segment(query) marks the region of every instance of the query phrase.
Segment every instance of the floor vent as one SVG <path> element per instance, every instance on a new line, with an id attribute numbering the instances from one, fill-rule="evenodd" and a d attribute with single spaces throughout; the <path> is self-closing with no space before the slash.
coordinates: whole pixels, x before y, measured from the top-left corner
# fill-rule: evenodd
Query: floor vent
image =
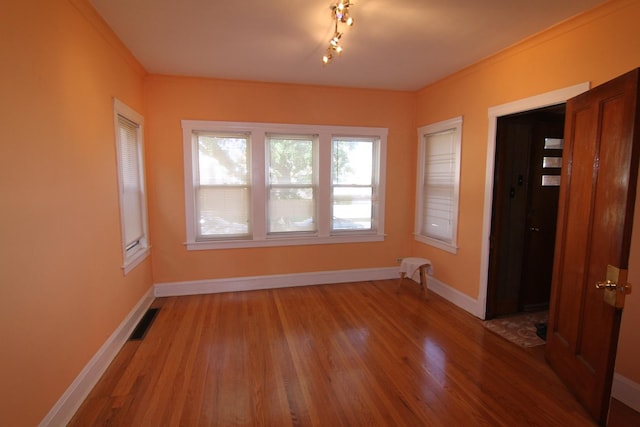
<path id="1" fill-rule="evenodd" d="M 156 315 L 159 310 L 158 308 L 151 308 L 145 313 L 140 321 L 129 338 L 129 340 L 141 340 L 143 339 L 154 320 Z"/>

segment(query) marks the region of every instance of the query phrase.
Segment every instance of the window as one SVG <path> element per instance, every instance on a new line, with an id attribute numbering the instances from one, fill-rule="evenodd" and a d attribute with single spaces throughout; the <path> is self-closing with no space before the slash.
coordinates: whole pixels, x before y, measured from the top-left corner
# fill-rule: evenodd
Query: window
<path id="1" fill-rule="evenodd" d="M 453 119 L 426 126 L 418 129 L 419 141 L 418 170 L 415 232 L 416 240 L 453 253 L 457 253 L 457 226 L 459 195 L 461 140 L 462 117 Z"/>
<path id="2" fill-rule="evenodd" d="M 316 203 L 317 169 L 315 165 L 317 138 L 313 136 L 289 136 L 267 135 L 268 169 L 267 197 L 268 201 L 268 233 L 309 232 L 317 232 L 317 222 Z"/>
<path id="3" fill-rule="evenodd" d="M 143 117 L 121 102 L 114 99 L 114 112 L 118 177 L 123 257 L 123 268 L 125 275 L 149 255 L 147 222 L 146 199 L 143 160 L 144 156 L 143 145 Z"/>
<path id="4" fill-rule="evenodd" d="M 187 248 L 191 250 L 246 247 L 382 241 L 384 237 L 384 180 L 387 129 L 381 128 L 347 127 L 196 121 L 183 120 L 182 124 L 184 141 Z"/>
<path id="5" fill-rule="evenodd" d="M 238 134 L 224 134 L 196 133 L 197 149 L 197 156 L 195 180 L 195 197 L 196 209 L 199 214 L 197 221 L 197 235 L 199 239 L 210 237 L 220 237 L 227 238 L 244 237 L 250 235 L 250 194 L 251 190 L 249 170 L 249 140 L 248 135 Z"/>
<path id="6" fill-rule="evenodd" d="M 377 141 L 370 138 L 348 138 L 341 137 L 333 139 L 332 150 L 332 231 L 361 229 L 368 230 L 374 229 L 374 197 L 377 193 L 375 185 L 375 178 L 377 174 L 373 165 L 377 164 L 375 146 Z"/>

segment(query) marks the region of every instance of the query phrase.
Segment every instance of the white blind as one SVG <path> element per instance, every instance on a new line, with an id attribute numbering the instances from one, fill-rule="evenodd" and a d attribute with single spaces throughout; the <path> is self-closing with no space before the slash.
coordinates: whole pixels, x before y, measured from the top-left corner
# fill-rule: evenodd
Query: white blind
<path id="1" fill-rule="evenodd" d="M 121 189 L 121 202 L 123 205 L 123 221 L 125 245 L 126 250 L 134 248 L 144 236 L 143 211 L 142 197 L 143 197 L 140 166 L 140 154 L 139 125 L 118 114 L 119 142 L 119 146 L 122 188 Z"/>
<path id="2" fill-rule="evenodd" d="M 420 233 L 429 237 L 451 243 L 453 239 L 453 231 L 456 200 L 456 170 L 457 146 L 455 138 L 456 130 L 452 129 L 440 132 L 424 135 L 425 150 L 424 163 L 423 201 Z"/>

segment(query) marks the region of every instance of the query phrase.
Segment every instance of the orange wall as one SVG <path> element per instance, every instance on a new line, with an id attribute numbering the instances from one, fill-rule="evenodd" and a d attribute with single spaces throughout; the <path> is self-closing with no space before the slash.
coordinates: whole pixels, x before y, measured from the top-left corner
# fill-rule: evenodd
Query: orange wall
<path id="1" fill-rule="evenodd" d="M 405 92 L 348 89 L 280 84 L 269 84 L 193 78 L 150 76 L 145 81 L 145 100 L 147 107 L 147 124 L 150 195 L 149 205 L 152 236 L 153 276 L 156 283 L 194 280 L 396 266 L 396 257 L 407 256 L 411 227 L 413 191 L 410 184 L 413 180 L 415 140 L 413 94 Z M 187 251 L 183 244 L 186 240 L 184 189 L 183 146 L 181 124 L 182 119 L 333 125 L 385 127 L 389 129 L 387 151 L 386 240 L 378 243 L 299 246 L 226 250 Z"/>
<path id="2" fill-rule="evenodd" d="M 134 108 L 142 111 L 142 70 L 105 27 L 80 5 L 80 10 L 68 0 L 25 0 L 3 2 L 0 17 L 0 49 L 2 61 L 0 74 L 0 424 L 8 426 L 33 426 L 40 422 L 95 353 L 151 286 L 151 262 L 147 260 L 126 277 L 122 275 L 112 99 L 114 95 Z"/>
<path id="3" fill-rule="evenodd" d="M 488 108 L 588 80 L 597 85 L 640 64 L 640 1 L 616 0 L 577 19 L 571 20 L 414 94 L 403 92 L 318 87 L 143 75 L 144 71 L 83 0 L 25 0 L 6 3 L 0 16 L 0 51 L 4 62 L 0 70 L 0 190 L 0 385 L 0 419 L 4 425 L 36 425 L 153 283 L 373 267 L 394 266 L 397 256 L 426 256 L 435 261 L 437 278 L 475 299 L 478 295 L 485 166 Z M 186 251 L 181 127 L 181 119 L 271 122 L 389 127 L 388 147 L 386 225 L 387 239 L 380 243 L 201 251 Z M 459 254 L 452 255 L 412 241 L 415 176 L 416 127 L 460 115 L 464 115 Z M 152 257 L 124 278 L 121 271 L 120 232 L 111 97 L 115 96 L 145 115 Z M 640 355 L 636 325 L 640 320 L 640 298 L 632 294 L 623 318 L 617 371 L 640 384 L 640 371 L 633 363 Z M 640 233 L 634 233 L 630 280 L 640 277 Z"/>
<path id="4" fill-rule="evenodd" d="M 463 131 L 461 191 L 459 223 L 459 254 L 452 255 L 417 242 L 413 243 L 412 255 L 429 257 L 437 267 L 436 273 L 439 279 L 474 299 L 478 298 L 480 280 L 485 271 L 480 271 L 486 159 L 488 132 L 488 108 L 588 81 L 594 86 L 600 84 L 640 65 L 640 1 L 614 0 L 602 6 L 550 29 L 483 61 L 417 92 L 417 125 L 421 126 L 460 115 L 464 116 Z M 640 298 L 632 296 L 624 315 L 617 371 L 640 384 L 640 369 L 630 362 L 640 356 L 640 334 L 636 326 L 640 320 Z M 630 260 L 630 277 L 640 276 L 640 249 L 637 244 Z M 640 213 L 636 222 L 640 228 Z"/>

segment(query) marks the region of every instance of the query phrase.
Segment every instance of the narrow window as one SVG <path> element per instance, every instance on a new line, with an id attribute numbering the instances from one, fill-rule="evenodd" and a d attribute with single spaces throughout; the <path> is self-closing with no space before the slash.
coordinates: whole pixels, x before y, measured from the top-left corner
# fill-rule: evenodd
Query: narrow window
<path id="1" fill-rule="evenodd" d="M 119 101 L 114 99 L 114 109 L 119 192 L 123 254 L 123 269 L 126 274 L 143 260 L 148 254 L 146 195 L 144 175 L 143 128 L 143 117 Z"/>
<path id="2" fill-rule="evenodd" d="M 373 139 L 340 137 L 334 137 L 332 145 L 332 214 L 331 227 L 332 231 L 349 230 L 375 230 L 375 204 L 377 193 L 376 181 L 377 171 L 377 140 Z"/>
<path id="3" fill-rule="evenodd" d="M 416 239 L 420 241 L 453 253 L 457 252 L 457 228 L 459 192 L 461 134 L 462 118 L 456 118 L 418 129 L 420 138 L 416 210 Z"/>
<path id="4" fill-rule="evenodd" d="M 268 180 L 267 184 L 268 210 L 268 233 L 316 232 L 317 228 L 316 197 L 316 179 L 317 137 L 303 136 L 267 135 L 267 144 Z"/>
<path id="5" fill-rule="evenodd" d="M 245 134 L 217 134 L 201 132 L 196 134 L 195 142 L 197 155 L 196 170 L 194 181 L 197 235 L 196 240 L 202 240 L 220 238 L 228 239 L 239 238 L 249 238 L 251 233 L 250 208 L 250 200 L 251 186 L 249 162 L 250 150 L 249 136 Z"/>

